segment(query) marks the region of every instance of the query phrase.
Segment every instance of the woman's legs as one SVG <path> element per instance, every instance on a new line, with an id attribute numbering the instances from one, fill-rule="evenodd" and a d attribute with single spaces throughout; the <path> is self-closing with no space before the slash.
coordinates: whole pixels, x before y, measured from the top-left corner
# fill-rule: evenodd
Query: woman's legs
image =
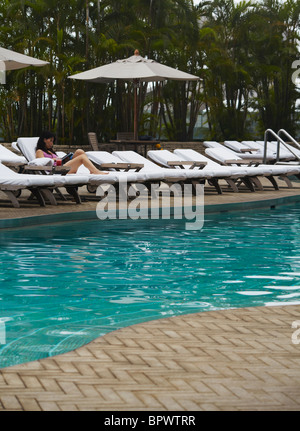
<path id="1" fill-rule="evenodd" d="M 97 169 L 94 164 L 90 161 L 83 150 L 76 150 L 74 154 L 72 159 L 68 161 L 65 165 L 66 166 L 70 167 L 70 171 L 67 173 L 71 174 L 76 173 L 79 167 L 83 164 L 89 170 L 91 174 L 103 174 L 103 175 L 107 174 L 107 172 L 103 172 Z"/>
<path id="2" fill-rule="evenodd" d="M 78 149 L 77 149 L 73 155 L 72 159 L 73 159 L 79 156 L 80 155 L 85 154 L 84 150 Z"/>

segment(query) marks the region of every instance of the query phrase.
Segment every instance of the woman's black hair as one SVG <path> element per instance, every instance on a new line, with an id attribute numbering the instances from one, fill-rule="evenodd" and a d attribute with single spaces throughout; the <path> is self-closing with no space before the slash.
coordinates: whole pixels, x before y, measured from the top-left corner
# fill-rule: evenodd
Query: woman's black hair
<path id="1" fill-rule="evenodd" d="M 54 138 L 54 144 L 55 142 L 55 136 L 52 132 L 46 131 L 44 132 L 42 132 L 37 144 L 36 150 L 42 150 L 42 151 L 47 153 L 48 154 L 56 154 L 54 150 L 50 151 L 50 150 L 46 148 L 46 145 L 44 141 L 46 139 Z"/>

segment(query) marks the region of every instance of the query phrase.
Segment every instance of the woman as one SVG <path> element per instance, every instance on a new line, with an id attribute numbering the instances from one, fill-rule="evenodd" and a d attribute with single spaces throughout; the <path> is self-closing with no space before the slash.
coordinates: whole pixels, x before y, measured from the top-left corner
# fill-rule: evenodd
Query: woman
<path id="1" fill-rule="evenodd" d="M 36 158 L 44 158 L 44 157 L 53 159 L 56 164 L 56 160 L 61 160 L 55 152 L 53 147 L 55 140 L 55 135 L 50 132 L 43 132 L 38 141 L 36 151 Z M 108 172 L 99 171 L 95 166 L 88 158 L 84 151 L 80 149 L 77 149 L 71 159 L 63 165 L 69 167 L 70 167 L 69 174 L 74 174 L 82 164 L 89 170 L 91 174 L 103 174 L 104 176 Z"/>

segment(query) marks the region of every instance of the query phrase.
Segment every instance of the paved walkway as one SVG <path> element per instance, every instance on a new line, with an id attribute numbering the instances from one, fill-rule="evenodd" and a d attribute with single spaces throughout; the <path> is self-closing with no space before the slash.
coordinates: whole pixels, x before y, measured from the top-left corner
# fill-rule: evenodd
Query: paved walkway
<path id="1" fill-rule="evenodd" d="M 41 410 L 45 411 L 92 410 L 120 411 L 147 410 L 189 411 L 212 410 L 300 410 L 300 344 L 293 344 L 292 336 L 295 331 L 291 326 L 293 322 L 300 319 L 300 306 L 268 307 L 209 312 L 154 321 L 125 328 L 106 335 L 75 351 L 59 356 L 5 369 L 0 372 L 0 410 Z"/>
<path id="2" fill-rule="evenodd" d="M 300 305 L 275 307 L 263 307 L 199 313 L 139 324 L 110 333 L 75 351 L 63 355 L 0 370 L 0 410 L 14 411 L 23 410 L 28 411 L 79 410 L 132 411 L 137 410 L 150 411 L 247 410 L 300 410 L 300 344 L 295 344 L 300 338 L 296 331 L 300 325 Z M 206 204 L 211 202 L 228 203 L 237 199 L 246 202 L 250 199 L 263 201 L 299 193 L 299 189 L 285 190 L 279 192 L 231 193 L 218 196 L 214 193 L 206 195 Z M 36 213 L 31 207 L 18 210 L 1 211 L 0 217 L 26 217 Z M 90 203 L 74 207 L 82 211 L 87 204 L 89 210 L 95 205 Z M 66 211 L 67 206 L 63 205 L 48 211 Z M 48 210 L 36 208 L 39 215 L 46 214 Z M 294 321 L 299 321 L 298 327 L 291 327 Z"/>
<path id="3" fill-rule="evenodd" d="M 90 200 L 92 195 L 87 192 L 84 186 L 80 191 L 83 202 L 80 206 L 69 200 L 65 201 L 58 200 L 58 206 L 52 206 L 48 205 L 44 208 L 40 207 L 37 203 L 27 200 L 29 194 L 24 191 L 19 199 L 21 207 L 17 209 L 13 208 L 10 202 L 6 199 L 4 195 L 0 190 L 0 220 L 24 220 L 33 218 L 37 218 L 41 216 L 54 216 L 58 214 L 70 214 L 88 212 L 96 214 L 97 200 Z M 283 198 L 293 199 L 295 196 L 300 201 L 300 183 L 293 183 L 294 188 L 287 188 L 281 180 L 280 185 L 280 190 L 276 191 L 271 187 L 266 179 L 263 179 L 262 182 L 265 188 L 265 190 L 253 193 L 246 189 L 241 188 L 241 192 L 237 193 L 232 192 L 223 184 L 223 195 L 218 195 L 213 187 L 205 185 L 205 211 L 209 211 L 208 208 L 214 208 L 220 205 L 225 206 L 227 205 L 240 204 L 242 210 L 242 205 L 251 203 L 253 206 L 257 201 L 260 208 L 264 207 L 268 208 L 268 202 L 277 199 L 279 200 Z M 39 223 L 42 221 L 37 219 L 34 223 Z"/>

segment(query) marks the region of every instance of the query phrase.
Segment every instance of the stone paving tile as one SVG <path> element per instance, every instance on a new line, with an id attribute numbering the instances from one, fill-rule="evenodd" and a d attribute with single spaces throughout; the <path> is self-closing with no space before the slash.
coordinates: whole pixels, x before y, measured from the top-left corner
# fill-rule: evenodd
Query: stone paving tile
<path id="1" fill-rule="evenodd" d="M 300 347 L 292 343 L 292 323 L 300 314 L 300 305 L 292 306 L 264 307 L 206 312 L 148 322 L 119 330 L 106 335 L 72 352 L 62 355 L 0 370 L 0 410 L 24 411 L 37 410 L 48 411 L 89 410 L 150 411 L 174 410 L 179 411 L 200 410 L 300 410 Z M 251 354 L 244 352 L 244 341 L 251 343 Z M 263 325 L 266 331 L 257 333 L 256 328 Z M 90 355 L 81 355 L 81 350 L 88 350 Z M 228 345 L 232 351 L 232 355 L 228 355 Z M 200 335 L 203 331 L 206 336 L 204 340 Z M 94 348 L 98 355 L 92 356 Z M 123 352 L 121 356 L 115 354 L 119 351 Z M 209 325 L 213 320 L 216 325 Z M 222 330 L 222 337 L 217 336 Z M 147 344 L 142 342 L 147 337 Z M 198 340 L 191 343 L 191 338 Z"/>

